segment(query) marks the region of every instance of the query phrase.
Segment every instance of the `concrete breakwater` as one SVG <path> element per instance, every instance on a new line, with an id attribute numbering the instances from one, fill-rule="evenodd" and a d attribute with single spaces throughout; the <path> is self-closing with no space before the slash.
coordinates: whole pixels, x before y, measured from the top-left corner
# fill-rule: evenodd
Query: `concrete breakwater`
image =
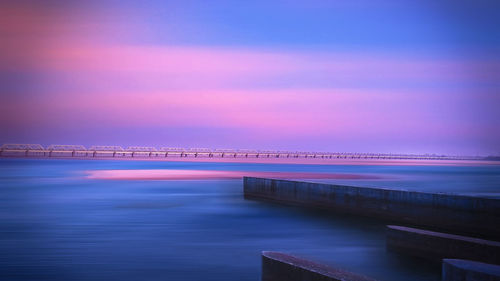
<path id="1" fill-rule="evenodd" d="M 458 280 L 469 281 L 476 281 L 480 280 L 487 281 L 500 281 L 500 266 L 478 262 L 466 260 L 454 259 L 444 259 L 442 267 L 442 281 L 454 281 Z"/>
<path id="2" fill-rule="evenodd" d="M 286 254 L 277 252 L 268 252 L 266 251 L 262 253 L 262 281 L 299 281 L 303 280 L 318 281 L 375 281 L 375 280 L 365 276 L 353 273 L 337 268 L 317 263 L 311 261 Z"/>
<path id="3" fill-rule="evenodd" d="M 244 177 L 244 198 L 266 200 L 285 204 L 324 209 L 334 211 L 379 218 L 419 226 L 430 226 L 434 229 L 451 231 L 455 233 L 466 234 L 500 241 L 500 199 L 437 193 L 431 193 L 375 188 L 358 187 L 319 183 L 314 183 L 262 178 Z"/>
<path id="4" fill-rule="evenodd" d="M 486 240 L 451 234 L 437 232 L 406 227 L 389 225 L 387 228 L 387 247 L 391 250 L 410 255 L 417 256 L 435 261 L 440 263 L 444 258 L 453 259 L 462 259 L 478 261 L 494 264 L 500 264 L 500 242 Z"/>

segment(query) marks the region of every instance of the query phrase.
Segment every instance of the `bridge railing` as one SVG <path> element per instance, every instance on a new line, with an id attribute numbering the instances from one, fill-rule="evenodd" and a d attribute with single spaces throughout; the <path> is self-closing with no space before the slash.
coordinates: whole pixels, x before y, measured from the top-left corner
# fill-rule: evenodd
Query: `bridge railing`
<path id="1" fill-rule="evenodd" d="M 4 144 L 0 146 L 0 150 L 44 150 L 43 146 L 39 144 Z"/>
<path id="2" fill-rule="evenodd" d="M 56 145 L 52 144 L 54 145 L 49 145 L 46 149 L 46 150 L 53 151 L 86 151 L 87 149 L 82 145 Z"/>
<path id="3" fill-rule="evenodd" d="M 165 152 L 172 151 L 179 152 L 187 150 L 185 148 L 177 147 L 162 147 L 158 150 L 161 151 L 167 151 Z"/>
<path id="4" fill-rule="evenodd" d="M 129 151 L 140 152 L 155 152 L 158 150 L 154 147 L 150 147 L 134 146 L 130 146 L 125 150 Z"/>
<path id="5" fill-rule="evenodd" d="M 124 151 L 124 149 L 120 146 L 92 146 L 87 150 L 92 151 Z"/>

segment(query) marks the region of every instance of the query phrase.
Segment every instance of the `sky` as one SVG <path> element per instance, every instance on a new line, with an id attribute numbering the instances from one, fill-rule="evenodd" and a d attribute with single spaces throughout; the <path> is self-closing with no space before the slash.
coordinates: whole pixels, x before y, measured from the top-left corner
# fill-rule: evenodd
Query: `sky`
<path id="1" fill-rule="evenodd" d="M 263 1 L 152 1 L 71 1 L 49 0 L 44 1 L 0 0 L 0 143 L 20 143 L 140 146 L 191 147 L 305 151 L 402 153 L 429 153 L 459 155 L 500 155 L 500 1 L 473 0 L 415 1 L 360 0 L 342 1 Z"/>

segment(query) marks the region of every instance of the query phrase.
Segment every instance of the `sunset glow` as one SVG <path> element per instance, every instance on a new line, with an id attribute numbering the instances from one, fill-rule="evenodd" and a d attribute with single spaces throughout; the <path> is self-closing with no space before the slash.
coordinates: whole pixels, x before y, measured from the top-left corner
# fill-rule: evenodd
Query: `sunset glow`
<path id="1" fill-rule="evenodd" d="M 406 7 L 381 1 L 365 2 L 370 11 L 360 13 L 357 4 L 319 2 L 306 6 L 301 2 L 280 2 L 270 5 L 260 1 L 240 7 L 221 1 L 207 7 L 181 2 L 146 1 L 148 4 L 91 1 L 75 4 L 62 1 L 49 1 L 47 5 L 36 1 L 3 1 L 0 7 L 1 27 L 0 65 L 1 81 L 0 126 L 3 143 L 57 143 L 178 146 L 194 147 L 373 152 L 475 154 L 491 155 L 500 152 L 499 107 L 500 41 L 487 37 L 493 26 L 490 21 L 498 22 L 479 3 L 472 8 L 484 13 L 480 20 L 463 14 L 469 3 L 463 3 L 463 7 L 436 7 L 428 1 Z M 341 31 L 350 27 L 358 37 L 349 37 Z M 459 28 L 468 23 L 476 34 Z M 253 15 L 249 18 L 234 16 L 244 11 Z M 292 23 L 296 18 L 304 24 L 301 28 Z M 392 34 L 391 40 L 386 39 L 388 29 Z M 297 30 L 284 30 L 285 25 Z M 379 23 L 381 15 L 386 21 Z"/>

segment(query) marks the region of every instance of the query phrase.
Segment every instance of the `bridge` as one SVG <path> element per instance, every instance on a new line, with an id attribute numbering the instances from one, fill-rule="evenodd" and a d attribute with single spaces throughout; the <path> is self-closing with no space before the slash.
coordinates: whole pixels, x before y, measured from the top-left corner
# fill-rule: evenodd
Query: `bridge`
<path id="1" fill-rule="evenodd" d="M 88 148 L 82 145 L 51 145 L 44 147 L 39 144 L 4 144 L 0 146 L 0 157 L 60 158 L 151 158 L 237 158 L 274 159 L 278 158 L 283 159 L 372 159 L 399 160 L 486 160 L 486 157 L 457 156 L 453 156 L 429 154 L 398 154 L 376 153 L 353 153 L 331 152 L 310 152 L 288 151 L 255 150 L 241 149 L 221 149 L 199 148 L 163 147 L 158 149 L 154 147 L 131 146 L 126 148 L 119 146 L 91 146 Z"/>

